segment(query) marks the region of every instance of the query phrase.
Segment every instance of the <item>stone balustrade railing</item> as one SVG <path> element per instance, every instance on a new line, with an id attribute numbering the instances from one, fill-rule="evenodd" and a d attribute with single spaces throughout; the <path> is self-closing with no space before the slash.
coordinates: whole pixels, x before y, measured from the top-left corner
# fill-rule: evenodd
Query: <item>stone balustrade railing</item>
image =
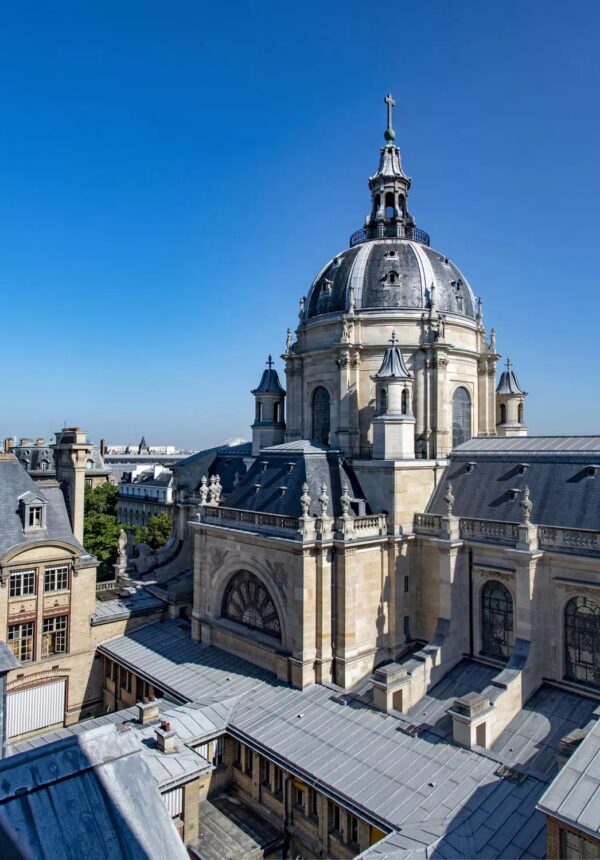
<path id="1" fill-rule="evenodd" d="M 101 581 L 96 583 L 96 593 L 105 591 L 114 590 L 117 588 L 117 579 L 109 580 Z"/>
<path id="2" fill-rule="evenodd" d="M 538 530 L 540 548 L 562 552 L 582 553 L 596 552 L 600 553 L 600 532 L 590 530 L 540 526 Z"/>
<path id="3" fill-rule="evenodd" d="M 442 517 L 439 515 L 418 513 L 414 515 L 414 531 L 420 534 L 440 535 L 441 531 L 441 523 Z"/>
<path id="4" fill-rule="evenodd" d="M 387 534 L 387 522 L 385 514 L 377 514 L 375 515 L 368 515 L 358 516 L 353 518 L 353 526 L 356 538 L 360 538 L 384 535 Z"/>
<path id="5" fill-rule="evenodd" d="M 293 536 L 299 532 L 299 522 L 297 518 L 274 514 L 218 506 L 206 505 L 199 509 L 201 522 L 214 523 L 233 528 L 244 530 L 262 531 L 289 536 Z"/>
<path id="6" fill-rule="evenodd" d="M 460 518 L 459 529 L 460 527 L 460 536 L 462 539 L 506 545 L 511 546 L 515 546 L 518 540 L 519 535 L 517 523 L 479 519 Z"/>

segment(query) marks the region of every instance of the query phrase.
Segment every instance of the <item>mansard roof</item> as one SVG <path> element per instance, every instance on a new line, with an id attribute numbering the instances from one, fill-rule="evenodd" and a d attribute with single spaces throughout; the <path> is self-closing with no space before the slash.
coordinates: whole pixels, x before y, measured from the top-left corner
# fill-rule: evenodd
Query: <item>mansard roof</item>
<path id="1" fill-rule="evenodd" d="M 33 537 L 23 531 L 23 523 L 19 509 L 19 500 L 23 497 L 41 499 L 47 503 L 46 528 L 42 534 L 34 539 L 55 540 L 68 543 L 81 552 L 85 551 L 73 534 L 67 511 L 63 494 L 58 483 L 52 481 L 45 483 L 42 487 L 34 481 L 14 455 L 0 455 L 0 555 L 16 547 L 30 543 Z"/>
<path id="2" fill-rule="evenodd" d="M 378 379 L 405 379 L 410 378 L 410 374 L 406 367 L 400 350 L 397 344 L 395 332 L 392 335 L 391 346 L 386 350 L 382 364 L 379 370 L 375 376 Z"/>
<path id="3" fill-rule="evenodd" d="M 527 393 L 521 387 L 518 380 L 511 363 L 508 359 L 506 365 L 506 369 L 502 372 L 496 391 L 499 394 L 505 394 L 526 395 Z"/>
<path id="4" fill-rule="evenodd" d="M 450 480 L 454 497 L 453 514 L 462 517 L 511 522 L 519 522 L 521 518 L 520 502 L 523 489 L 527 484 L 533 504 L 531 522 L 541 525 L 582 529 L 600 530 L 600 437 L 561 437 L 473 438 L 454 450 L 443 478 L 436 489 L 428 507 L 429 513 L 446 514 L 444 498 Z"/>
<path id="5" fill-rule="evenodd" d="M 264 370 L 258 387 L 252 390 L 251 394 L 285 394 L 285 390 L 281 385 L 277 371 L 272 366 L 271 356 L 269 356 L 268 364 L 269 366 Z"/>

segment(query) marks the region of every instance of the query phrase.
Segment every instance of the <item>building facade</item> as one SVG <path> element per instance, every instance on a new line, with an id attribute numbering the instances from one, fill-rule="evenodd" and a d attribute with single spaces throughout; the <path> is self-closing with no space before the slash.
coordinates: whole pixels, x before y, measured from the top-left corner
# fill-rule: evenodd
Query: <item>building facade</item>
<path id="1" fill-rule="evenodd" d="M 120 523 L 143 526 L 147 525 L 150 517 L 165 514 L 172 517 L 173 507 L 173 474 L 171 470 L 159 465 L 154 465 L 149 467 L 137 466 L 129 472 L 125 472 L 119 484 L 119 491 L 117 499 L 117 518 Z"/>

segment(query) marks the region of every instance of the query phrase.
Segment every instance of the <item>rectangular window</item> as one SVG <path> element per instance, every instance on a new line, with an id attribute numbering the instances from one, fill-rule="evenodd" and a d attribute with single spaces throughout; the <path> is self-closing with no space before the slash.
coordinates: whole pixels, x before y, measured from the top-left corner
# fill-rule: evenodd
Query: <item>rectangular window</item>
<path id="1" fill-rule="evenodd" d="M 283 775 L 282 770 L 278 767 L 274 765 L 274 791 L 276 795 L 281 795 L 283 791 Z"/>
<path id="2" fill-rule="evenodd" d="M 260 777 L 261 784 L 269 788 L 270 788 L 271 773 L 271 769 L 270 762 L 262 757 L 260 763 L 261 772 Z"/>
<path id="3" fill-rule="evenodd" d="M 67 649 L 67 638 L 68 616 L 57 616 L 43 620 L 42 639 L 42 657 L 45 657 L 57 654 L 66 653 Z"/>
<path id="4" fill-rule="evenodd" d="M 68 589 L 69 586 L 68 565 L 49 568 L 46 568 L 44 574 L 44 592 L 47 592 Z"/>
<path id="5" fill-rule="evenodd" d="M 240 741 L 235 741 L 235 750 L 234 767 L 241 769 L 242 749 L 242 745 Z"/>
<path id="6" fill-rule="evenodd" d="M 318 793 L 313 789 L 309 789 L 308 796 L 308 815 L 312 818 L 318 821 Z"/>
<path id="7" fill-rule="evenodd" d="M 328 817 L 329 831 L 338 834 L 341 832 L 341 826 L 340 807 L 330 801 L 328 805 Z"/>
<path id="8" fill-rule="evenodd" d="M 213 757 L 212 762 L 214 766 L 218 767 L 224 763 L 224 737 L 219 737 L 214 741 Z"/>
<path id="9" fill-rule="evenodd" d="M 409 592 L 409 576 L 405 576 L 404 579 L 404 592 L 407 593 Z"/>
<path id="10" fill-rule="evenodd" d="M 358 819 L 353 815 L 348 815 L 348 839 L 351 844 L 358 846 L 359 832 L 359 828 Z"/>
<path id="11" fill-rule="evenodd" d="M 293 805 L 299 808 L 304 809 L 304 788 L 299 784 L 295 781 L 293 788 Z"/>
<path id="12" fill-rule="evenodd" d="M 252 750 L 247 747 L 245 749 L 245 774 L 252 774 L 253 766 L 253 754 Z"/>
<path id="13" fill-rule="evenodd" d="M 24 570 L 22 571 L 14 571 L 10 573 L 9 588 L 9 596 L 12 597 L 35 595 L 36 570 Z"/>
<path id="14" fill-rule="evenodd" d="M 561 829 L 560 834 L 561 852 L 560 850 L 561 857 L 569 858 L 569 860 L 597 860 L 600 856 L 600 852 L 597 845 L 590 840 L 584 838 L 578 834 L 573 832 Z"/>
<path id="15" fill-rule="evenodd" d="M 120 672 L 120 685 L 121 689 L 128 693 L 132 693 L 132 674 L 127 670 L 121 667 Z"/>
<path id="16" fill-rule="evenodd" d="M 28 528 L 40 528 L 42 524 L 42 506 L 31 506 L 28 510 Z"/>
<path id="17" fill-rule="evenodd" d="M 33 660 L 34 630 L 34 622 L 28 622 L 9 626 L 8 629 L 8 644 L 15 657 L 22 662 L 28 662 Z"/>

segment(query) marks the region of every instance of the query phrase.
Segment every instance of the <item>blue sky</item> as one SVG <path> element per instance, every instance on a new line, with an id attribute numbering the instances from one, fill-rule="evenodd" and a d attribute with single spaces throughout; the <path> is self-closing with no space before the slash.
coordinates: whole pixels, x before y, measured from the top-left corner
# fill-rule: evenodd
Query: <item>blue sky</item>
<path id="1" fill-rule="evenodd" d="M 599 309 L 600 63 L 597 47 L 600 3 L 433 1 L 421 3 L 289 2 L 34 2 L 3 6 L 0 30 L 0 284 L 4 300 L 0 326 L 0 435 L 48 435 L 68 421 L 115 442 L 139 439 L 198 447 L 248 433 L 254 409 L 249 390 L 258 383 L 267 353 L 282 353 L 287 326 L 296 327 L 298 301 L 323 263 L 346 245 L 350 233 L 362 225 L 369 203 L 367 176 L 375 170 L 385 122 L 383 95 L 391 89 L 397 102 L 395 125 L 405 168 L 414 180 L 409 207 L 436 247 L 454 260 L 484 301 L 485 323 L 496 327 L 499 352 L 510 356 L 529 395 L 526 412 L 531 433 L 597 433 L 600 429 L 600 405 L 596 394 Z"/>

